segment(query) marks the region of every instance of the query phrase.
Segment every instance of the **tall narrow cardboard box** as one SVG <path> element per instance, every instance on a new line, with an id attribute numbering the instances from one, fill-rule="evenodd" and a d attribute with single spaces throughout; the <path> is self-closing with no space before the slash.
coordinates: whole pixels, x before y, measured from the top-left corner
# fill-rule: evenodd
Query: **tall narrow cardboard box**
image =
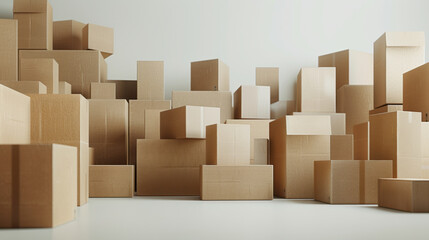
<path id="1" fill-rule="evenodd" d="M 18 21 L 10 19 L 0 19 L 0 77 L 0 81 L 18 81 Z"/>
<path id="2" fill-rule="evenodd" d="M 137 61 L 137 100 L 164 100 L 164 61 Z"/>
<path id="3" fill-rule="evenodd" d="M 279 101 L 279 68 L 277 67 L 257 67 L 256 70 L 256 85 L 259 86 L 269 86 L 270 88 L 270 93 L 271 101 L 270 103 L 272 104 Z"/>

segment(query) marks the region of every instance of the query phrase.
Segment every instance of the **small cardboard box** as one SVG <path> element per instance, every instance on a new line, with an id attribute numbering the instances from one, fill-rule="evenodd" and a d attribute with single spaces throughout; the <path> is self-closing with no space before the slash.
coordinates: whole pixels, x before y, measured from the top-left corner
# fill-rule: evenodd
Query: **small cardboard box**
<path id="1" fill-rule="evenodd" d="M 256 85 L 259 86 L 269 86 L 270 88 L 270 99 L 271 97 L 270 103 L 272 104 L 279 101 L 279 68 L 277 67 L 257 67 L 256 70 Z"/>
<path id="2" fill-rule="evenodd" d="M 75 147 L 54 144 L 42 145 L 37 144 L 35 145 L 0 145 L 0 193 L 0 228 L 48 228 L 57 226 L 73 220 L 75 216 L 77 190 L 77 151 Z"/>
<path id="3" fill-rule="evenodd" d="M 19 92 L 23 94 L 46 94 L 47 92 L 47 87 L 42 83 L 38 81 L 3 81 L 5 82 L 1 82 L 1 84 L 7 87 Z"/>
<path id="4" fill-rule="evenodd" d="M 349 134 L 350 135 L 331 135 L 330 142 L 330 147 L 331 160 L 353 160 L 354 158 L 354 148 L 353 135 Z"/>
<path id="5" fill-rule="evenodd" d="M 82 49 L 95 50 L 100 51 L 104 58 L 111 56 L 114 52 L 114 29 L 107 27 L 94 24 L 87 24 L 82 30 Z"/>
<path id="6" fill-rule="evenodd" d="M 161 112 L 160 117 L 160 135 L 162 139 L 178 139 L 193 138 L 195 139 L 202 138 L 202 139 L 206 137 L 206 126 L 220 123 L 220 109 L 211 107 L 184 106 L 181 107 Z"/>
<path id="7" fill-rule="evenodd" d="M 201 178 L 200 182 L 201 186 L 201 200 L 273 200 L 273 166 L 225 166 L 203 165 L 201 168 Z"/>
<path id="8" fill-rule="evenodd" d="M 72 92 L 72 88 L 71 84 L 68 83 L 63 81 L 59 81 L 59 94 L 71 94 Z"/>
<path id="9" fill-rule="evenodd" d="M 164 61 L 137 61 L 137 100 L 164 100 L 165 95 L 164 90 Z"/>
<path id="10" fill-rule="evenodd" d="M 165 110 L 152 109 L 149 109 L 145 110 L 145 139 L 161 139 L 160 124 L 160 113 Z"/>
<path id="11" fill-rule="evenodd" d="M 354 147 L 354 159 L 357 160 L 370 160 L 370 132 L 369 122 L 365 122 L 360 124 L 356 124 L 353 129 Z"/>
<path id="12" fill-rule="evenodd" d="M 92 82 L 91 85 L 91 99 L 116 99 L 116 84 L 114 83 L 100 83 Z"/>
<path id="13" fill-rule="evenodd" d="M 403 111 L 414 111 L 422 113 L 422 121 L 427 122 L 429 121 L 429 97 L 426 96 L 429 88 L 429 64 L 427 63 L 423 65 L 403 74 Z"/>
<path id="14" fill-rule="evenodd" d="M 323 116 L 328 116 L 330 117 L 331 125 L 331 133 L 334 135 L 342 135 L 346 134 L 346 120 L 347 118 L 345 113 L 320 113 L 298 112 L 294 112 L 293 115 L 311 115 L 318 116 L 316 115 Z"/>
<path id="15" fill-rule="evenodd" d="M 52 94 L 59 94 L 59 66 L 55 59 L 24 58 L 20 61 L 20 65 L 19 76 L 20 81 L 37 81 L 43 83 L 47 88 L 47 93 Z"/>
<path id="16" fill-rule="evenodd" d="M 116 99 L 126 99 L 127 101 L 132 100 L 136 100 L 137 98 L 137 81 L 135 80 L 107 80 L 106 83 L 115 83 L 116 87 Z"/>
<path id="17" fill-rule="evenodd" d="M 0 53 L 0 82 L 5 81 L 18 81 L 18 21 L 13 19 L 0 19 Z"/>
<path id="18" fill-rule="evenodd" d="M 371 115 L 381 113 L 394 112 L 399 111 L 403 111 L 403 105 L 384 105 L 384 106 L 376 108 L 369 111 L 369 115 Z"/>
<path id="19" fill-rule="evenodd" d="M 82 43 L 82 31 L 86 24 L 73 20 L 66 20 L 64 21 L 57 21 L 53 22 L 53 50 L 83 50 Z"/>
<path id="20" fill-rule="evenodd" d="M 96 198 L 129 197 L 133 197 L 134 193 L 134 166 L 124 165 L 93 165 L 89 167 L 89 198 Z"/>
<path id="21" fill-rule="evenodd" d="M 224 63 L 218 59 L 212 59 L 214 60 L 209 60 L 193 62 L 191 64 L 191 91 L 230 91 L 230 84 L 229 67 Z"/>
<path id="22" fill-rule="evenodd" d="M 234 96 L 234 115 L 236 119 L 270 119 L 270 88 L 265 86 L 241 86 L 235 91 Z"/>
<path id="23" fill-rule="evenodd" d="M 216 124 L 214 125 L 207 126 L 206 131 L 206 160 L 208 165 L 227 165 L 231 166 L 242 165 L 250 165 L 250 125 L 228 124 Z"/>
<path id="24" fill-rule="evenodd" d="M 269 139 L 261 138 L 255 138 L 253 142 L 254 142 L 254 151 L 253 153 L 254 159 L 251 159 L 251 165 L 269 165 L 270 163 L 270 144 Z"/>
<path id="25" fill-rule="evenodd" d="M 429 180 L 425 179 L 403 179 L 385 178 L 378 180 L 378 187 L 379 191 L 378 196 L 379 201 L 378 202 L 379 207 L 389 208 L 403 211 L 412 212 L 429 213 Z"/>

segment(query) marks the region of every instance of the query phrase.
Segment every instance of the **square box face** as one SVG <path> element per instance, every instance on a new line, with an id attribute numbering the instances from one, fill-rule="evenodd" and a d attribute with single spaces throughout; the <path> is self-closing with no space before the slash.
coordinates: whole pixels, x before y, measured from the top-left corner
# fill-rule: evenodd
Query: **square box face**
<path id="1" fill-rule="evenodd" d="M 234 113 L 236 119 L 270 119 L 270 88 L 265 86 L 241 86 L 234 94 Z"/>
<path id="2" fill-rule="evenodd" d="M 229 71 L 229 67 L 224 63 L 218 59 L 214 59 L 212 60 L 200 61 L 191 63 L 191 91 L 230 91 L 229 84 L 230 86 Z"/>

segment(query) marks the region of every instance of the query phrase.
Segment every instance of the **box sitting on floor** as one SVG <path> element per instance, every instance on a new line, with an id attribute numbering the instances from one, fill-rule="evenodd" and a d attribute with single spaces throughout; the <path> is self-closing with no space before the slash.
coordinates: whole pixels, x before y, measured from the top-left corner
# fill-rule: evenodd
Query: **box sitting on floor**
<path id="1" fill-rule="evenodd" d="M 134 166 L 124 165 L 93 165 L 89 167 L 89 197 L 92 198 L 125 197 L 133 197 L 134 191 Z"/>

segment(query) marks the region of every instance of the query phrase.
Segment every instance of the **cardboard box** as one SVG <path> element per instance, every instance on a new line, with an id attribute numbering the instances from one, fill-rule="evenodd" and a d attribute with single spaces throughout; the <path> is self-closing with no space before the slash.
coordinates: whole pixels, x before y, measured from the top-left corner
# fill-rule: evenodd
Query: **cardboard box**
<path id="1" fill-rule="evenodd" d="M 82 34 L 85 24 L 74 20 L 67 20 L 63 21 L 57 21 L 53 22 L 53 50 L 83 50 L 82 43 Z"/>
<path id="2" fill-rule="evenodd" d="M 30 135 L 31 131 L 31 112 L 30 107 L 31 105 L 29 97 L 12 89 L 0 84 L 0 144 L 29 144 L 31 139 Z"/>
<path id="3" fill-rule="evenodd" d="M 354 159 L 357 160 L 370 160 L 370 127 L 369 122 L 365 122 L 360 124 L 356 124 L 353 129 L 354 147 Z"/>
<path id="4" fill-rule="evenodd" d="M 394 112 L 399 111 L 403 111 L 403 105 L 384 105 L 384 106 L 374 109 L 373 109 L 369 111 L 369 115 L 371 115 L 381 113 Z"/>
<path id="5" fill-rule="evenodd" d="M 146 109 L 145 112 L 145 139 L 160 139 L 161 134 L 160 129 L 160 113 L 166 110 L 150 109 Z"/>
<path id="6" fill-rule="evenodd" d="M 0 82 L 5 81 L 18 81 L 18 21 L 9 19 L 0 19 L 0 53 Z"/>
<path id="7" fill-rule="evenodd" d="M 101 198 L 124 197 L 133 197 L 134 191 L 134 166 L 122 165 L 115 165 L 117 166 L 109 165 L 94 165 L 89 167 L 89 198 Z"/>
<path id="8" fill-rule="evenodd" d="M 137 195 L 152 196 L 185 196 L 187 195 L 196 196 L 200 195 L 200 166 L 206 164 L 205 156 L 205 152 L 206 145 L 205 140 L 174 140 L 168 139 L 154 140 L 142 139 L 137 141 Z"/>
<path id="9" fill-rule="evenodd" d="M 306 113 L 298 112 L 294 112 L 293 115 L 299 115 L 328 116 L 330 117 L 331 127 L 331 133 L 334 135 L 342 135 L 346 134 L 346 118 L 347 120 L 346 114 L 342 113 L 316 113 L 304 112 Z"/>
<path id="10" fill-rule="evenodd" d="M 318 67 L 336 67 L 336 90 L 339 90 L 342 86 L 347 85 L 373 85 L 373 55 L 370 53 L 346 49 L 348 50 L 345 50 L 320 56 L 319 55 L 318 62 L 319 62 Z"/>
<path id="11" fill-rule="evenodd" d="M 271 104 L 270 107 L 270 119 L 277 119 L 281 117 L 283 117 L 287 115 L 287 101 L 278 101 L 276 102 Z"/>
<path id="12" fill-rule="evenodd" d="M 164 100 L 165 95 L 164 90 L 164 61 L 137 61 L 137 100 Z"/>
<path id="13" fill-rule="evenodd" d="M 76 148 L 68 146 L 53 144 L 47 145 L 0 145 L 0 193 L 0 228 L 45 228 L 54 227 L 72 220 L 75 218 L 77 179 L 77 171 L 76 167 L 77 157 L 77 152 Z"/>
<path id="14" fill-rule="evenodd" d="M 293 115 L 293 112 L 296 112 L 296 101 L 294 100 L 290 100 L 292 101 L 287 101 L 287 110 L 286 115 Z"/>
<path id="15" fill-rule="evenodd" d="M 389 208 L 403 211 L 412 212 L 418 212 L 425 213 L 429 212 L 429 180 L 419 179 L 401 179 L 385 178 L 383 179 L 379 179 L 378 184 L 379 192 L 378 196 L 379 200 L 378 204 L 380 208 L 381 207 Z"/>
<path id="16" fill-rule="evenodd" d="M 279 101 L 279 68 L 277 67 L 257 67 L 256 70 L 256 85 L 259 86 L 269 86 L 270 88 L 270 99 L 271 97 L 270 103 L 272 104 Z"/>
<path id="17" fill-rule="evenodd" d="M 106 83 L 115 83 L 116 87 L 116 99 L 126 99 L 127 101 L 132 100 L 136 100 L 137 98 L 137 81 L 135 80 L 107 80 Z"/>
<path id="18" fill-rule="evenodd" d="M 395 112 L 370 115 L 370 160 L 389 159 L 393 160 L 393 178 L 421 178 L 421 113 L 415 112 L 410 112 L 398 111 Z"/>
<path id="19" fill-rule="evenodd" d="M 107 66 L 105 60 L 98 51 L 68 50 L 40 51 L 38 50 L 22 50 L 18 52 L 20 61 L 25 58 L 52 58 L 56 60 L 60 67 L 59 70 L 59 81 L 64 81 L 70 83 L 72 86 L 72 93 L 77 94 L 81 94 L 86 98 L 90 98 L 90 86 L 91 82 L 104 82 L 107 77 Z"/>
<path id="20" fill-rule="evenodd" d="M 331 159 L 329 160 L 353 160 L 354 158 L 354 148 L 353 135 L 349 134 L 347 135 L 331 135 L 330 142 L 330 151 Z"/>
<path id="21" fill-rule="evenodd" d="M 425 63 L 425 39 L 424 32 L 387 32 L 374 42 L 374 107 L 377 108 L 387 104 L 403 104 L 403 73 L 415 68 Z"/>
<path id="22" fill-rule="evenodd" d="M 224 63 L 218 59 L 212 59 L 214 60 L 209 60 L 193 62 L 191 64 L 191 91 L 230 91 L 230 84 L 229 67 Z"/>
<path id="23" fill-rule="evenodd" d="M 100 165 L 128 165 L 128 102 L 125 100 L 99 100 L 89 100 L 89 145 L 94 148 L 95 164 Z"/>
<path id="24" fill-rule="evenodd" d="M 261 138 L 255 138 L 253 142 L 254 142 L 254 152 L 253 150 L 254 159 L 251 159 L 251 165 L 269 165 L 270 163 L 270 144 L 269 139 Z"/>
<path id="25" fill-rule="evenodd" d="M 211 107 L 184 106 L 181 107 L 161 112 L 160 117 L 160 135 L 162 139 L 179 139 L 192 138 L 197 139 L 206 137 L 206 126 L 220 123 L 220 109 Z"/>
<path id="26" fill-rule="evenodd" d="M 426 95 L 429 87 L 429 64 L 427 63 L 421 66 L 404 73 L 403 76 L 403 111 L 414 111 L 422 113 L 422 121 L 426 122 L 429 121 L 429 105 L 428 103 L 429 99 Z"/>
<path id="27" fill-rule="evenodd" d="M 23 94 L 46 94 L 47 92 L 47 87 L 42 83 L 38 81 L 3 81 L 5 82 L 1 82 L 1 84 L 7 87 L 19 92 Z"/>
<path id="28" fill-rule="evenodd" d="M 95 165 L 94 149 L 95 148 L 89 147 L 89 158 L 88 160 L 89 166 L 94 165 Z"/>
<path id="29" fill-rule="evenodd" d="M 336 77 L 335 68 L 329 67 L 322 67 L 320 68 L 302 68 L 299 73 L 297 79 L 296 108 L 296 112 L 311 112 L 336 113 Z"/>
<path id="30" fill-rule="evenodd" d="M 234 96 L 234 115 L 236 119 L 270 119 L 270 88 L 265 86 L 241 86 L 235 91 Z"/>
<path id="31" fill-rule="evenodd" d="M 91 82 L 91 99 L 116 99 L 116 84 L 114 83 L 97 83 L 93 82 L 92 84 Z"/>
<path id="32" fill-rule="evenodd" d="M 114 29 L 112 28 L 102 26 L 94 24 L 87 24 L 82 30 L 82 49 L 95 50 L 100 51 L 104 58 L 111 56 L 114 52 Z"/>
<path id="33" fill-rule="evenodd" d="M 59 94 L 71 94 L 72 92 L 72 86 L 68 83 L 63 81 L 59 81 Z"/>
<path id="34" fill-rule="evenodd" d="M 422 122 L 421 125 L 421 150 L 422 164 L 422 168 L 421 166 L 422 173 L 421 177 L 427 179 L 429 179 L 429 148 L 426 146 L 429 146 L 429 122 Z"/>
<path id="35" fill-rule="evenodd" d="M 13 5 L 13 12 L 21 12 L 25 13 L 26 12 L 30 13 L 37 12 L 46 12 L 47 8 L 48 8 L 49 4 L 48 0 L 14 0 Z"/>
<path id="36" fill-rule="evenodd" d="M 223 166 L 203 165 L 201 168 L 201 200 L 273 200 L 273 166 Z"/>
<path id="37" fill-rule="evenodd" d="M 47 93 L 52 94 L 58 94 L 59 92 L 58 87 L 59 89 L 59 67 L 57 62 L 53 59 L 26 58 L 20 60 L 20 69 L 19 73 L 20 81 L 38 81 L 44 84 L 47 88 Z"/>
<path id="38" fill-rule="evenodd" d="M 369 112 L 373 107 L 373 85 L 343 85 L 337 92 L 337 113 L 346 113 L 346 134 L 352 134 L 354 125 L 364 122 L 367 122 L 369 119 Z"/>

